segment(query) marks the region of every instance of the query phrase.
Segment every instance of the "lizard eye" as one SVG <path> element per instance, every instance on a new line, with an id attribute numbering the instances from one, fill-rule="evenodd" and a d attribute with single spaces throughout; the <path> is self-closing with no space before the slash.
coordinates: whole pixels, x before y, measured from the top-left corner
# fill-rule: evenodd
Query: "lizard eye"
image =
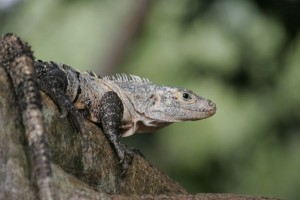
<path id="1" fill-rule="evenodd" d="M 180 101 L 190 103 L 194 102 L 196 100 L 195 96 L 192 92 L 188 91 L 184 91 L 180 90 L 182 91 L 177 91 L 176 94 L 176 99 L 178 99 Z"/>
<path id="2" fill-rule="evenodd" d="M 187 100 L 191 99 L 191 96 L 187 93 L 183 93 L 182 95 L 183 99 Z"/>
<path id="3" fill-rule="evenodd" d="M 189 102 L 193 100 L 194 99 L 192 94 L 185 92 L 183 92 L 182 95 L 182 99 L 185 101 L 189 101 Z"/>

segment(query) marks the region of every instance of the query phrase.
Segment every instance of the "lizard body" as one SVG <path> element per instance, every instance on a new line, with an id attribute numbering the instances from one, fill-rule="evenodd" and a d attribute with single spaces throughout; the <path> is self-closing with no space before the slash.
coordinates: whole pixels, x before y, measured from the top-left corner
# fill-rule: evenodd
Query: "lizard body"
<path id="1" fill-rule="evenodd" d="M 216 110 L 215 104 L 211 101 L 201 97 L 189 90 L 165 86 L 156 85 L 147 79 L 132 75 L 118 74 L 114 76 L 106 76 L 101 78 L 90 72 L 86 72 L 82 73 L 64 64 L 59 64 L 52 62 L 45 62 L 39 61 L 35 64 L 38 71 L 43 71 L 38 68 L 42 68 L 46 73 L 52 70 L 62 70 L 66 80 L 66 93 L 68 97 L 79 111 L 89 120 L 95 123 L 100 123 L 99 111 L 101 99 L 106 92 L 111 91 L 115 92 L 122 102 L 124 109 L 120 135 L 124 137 L 129 136 L 135 133 L 140 133 L 149 132 L 166 126 L 172 123 L 177 122 L 191 120 L 200 120 L 212 116 Z"/>
<path id="2" fill-rule="evenodd" d="M 0 41 L 0 65 L 5 68 L 12 80 L 14 87 L 20 106 L 26 131 L 26 135 L 31 151 L 32 162 L 35 169 L 36 178 L 36 182 L 39 189 L 39 195 L 40 199 L 56 199 L 52 181 L 52 174 L 48 149 L 46 147 L 45 137 L 46 133 L 42 112 L 41 99 L 38 89 L 42 90 L 53 99 L 60 109 L 63 116 L 69 116 L 75 123 L 82 134 L 83 138 L 83 146 L 85 150 L 88 145 L 87 139 L 88 135 L 83 125 L 83 117 L 99 125 L 110 142 L 113 146 L 119 158 L 124 175 L 135 153 L 119 142 L 119 136 L 129 136 L 135 133 L 149 132 L 166 126 L 175 122 L 191 120 L 199 120 L 212 116 L 216 110 L 216 105 L 211 101 L 203 98 L 186 89 L 156 85 L 147 79 L 132 75 L 128 76 L 124 75 L 109 76 L 101 78 L 92 73 L 82 73 L 66 65 L 52 62 L 35 61 L 30 47 L 19 38 L 11 34 L 5 34 Z"/>
<path id="3" fill-rule="evenodd" d="M 135 133 L 140 133 L 152 131 L 166 126 L 175 122 L 204 119 L 213 115 L 216 110 L 216 105 L 211 101 L 197 95 L 191 91 L 183 89 L 165 86 L 161 86 L 154 84 L 147 79 L 132 75 L 128 76 L 124 75 L 108 76 L 101 78 L 91 72 L 86 72 L 82 73 L 64 64 L 58 64 L 54 62 L 44 62 L 39 60 L 34 63 L 37 73 L 40 89 L 50 96 L 60 107 L 63 112 L 72 114 L 80 129 L 82 121 L 80 118 L 81 114 L 88 120 L 101 126 L 104 133 L 113 146 L 120 160 L 123 175 L 125 173 L 135 153 L 119 142 L 119 136 L 129 136 Z M 81 127 L 83 137 L 87 139 L 87 135 Z M 84 141 L 86 149 L 88 142 Z"/>

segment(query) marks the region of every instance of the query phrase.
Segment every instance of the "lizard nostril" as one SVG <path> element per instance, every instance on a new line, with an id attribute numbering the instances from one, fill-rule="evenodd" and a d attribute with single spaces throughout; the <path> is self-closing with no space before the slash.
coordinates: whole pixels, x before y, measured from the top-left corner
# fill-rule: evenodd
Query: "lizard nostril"
<path id="1" fill-rule="evenodd" d="M 208 105 L 211 107 L 216 107 L 215 103 L 210 100 L 208 100 Z"/>

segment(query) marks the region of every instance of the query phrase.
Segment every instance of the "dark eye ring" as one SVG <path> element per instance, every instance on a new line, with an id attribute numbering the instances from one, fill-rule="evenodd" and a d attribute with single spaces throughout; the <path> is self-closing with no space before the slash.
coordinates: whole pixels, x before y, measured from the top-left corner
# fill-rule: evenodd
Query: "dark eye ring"
<path id="1" fill-rule="evenodd" d="M 183 99 L 187 100 L 191 99 L 191 96 L 187 93 L 183 93 L 182 95 Z"/>

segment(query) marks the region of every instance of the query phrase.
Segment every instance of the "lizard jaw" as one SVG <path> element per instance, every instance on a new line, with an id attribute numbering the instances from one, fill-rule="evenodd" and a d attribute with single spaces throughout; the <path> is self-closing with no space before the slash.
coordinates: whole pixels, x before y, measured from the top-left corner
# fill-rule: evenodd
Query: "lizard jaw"
<path id="1" fill-rule="evenodd" d="M 145 133 L 152 132 L 156 130 L 160 129 L 173 123 L 174 122 L 167 122 L 156 120 L 147 119 L 143 121 L 142 120 L 130 122 L 126 124 L 123 124 L 121 128 L 122 132 L 122 137 L 127 137 L 132 135 L 136 133 Z"/>

